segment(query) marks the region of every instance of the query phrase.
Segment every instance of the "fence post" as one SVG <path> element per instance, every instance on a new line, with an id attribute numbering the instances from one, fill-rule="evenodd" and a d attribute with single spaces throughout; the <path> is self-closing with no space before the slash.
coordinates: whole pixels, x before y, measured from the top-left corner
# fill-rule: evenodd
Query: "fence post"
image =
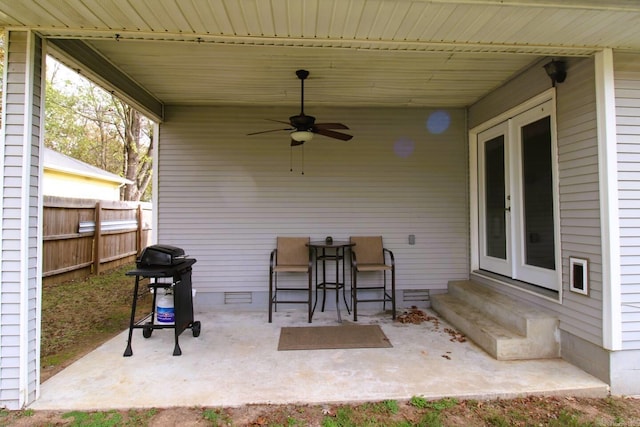
<path id="1" fill-rule="evenodd" d="M 100 272 L 101 265 L 100 261 L 102 257 L 101 228 L 101 204 L 98 200 L 95 207 L 95 218 L 94 241 L 94 272 L 97 276 Z"/>
<path id="2" fill-rule="evenodd" d="M 138 203 L 137 208 L 137 234 L 136 251 L 138 256 L 140 255 L 143 248 L 142 249 L 143 231 L 143 218 L 142 207 L 140 203 Z"/>

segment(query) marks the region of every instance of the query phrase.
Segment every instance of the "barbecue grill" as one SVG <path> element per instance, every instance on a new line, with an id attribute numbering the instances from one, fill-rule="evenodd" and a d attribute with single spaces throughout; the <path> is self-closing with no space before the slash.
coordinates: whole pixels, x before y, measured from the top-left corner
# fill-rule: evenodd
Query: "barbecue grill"
<path id="1" fill-rule="evenodd" d="M 190 328 L 194 337 L 199 337 L 201 330 L 201 325 L 199 321 L 194 321 L 192 287 L 191 280 L 192 266 L 197 260 L 186 256 L 182 248 L 169 245 L 157 244 L 144 249 L 136 262 L 136 269 L 129 271 L 126 275 L 135 277 L 135 282 L 127 346 L 123 356 L 127 357 L 133 354 L 131 345 L 133 329 L 140 328 L 144 338 L 150 338 L 154 329 L 174 328 L 175 342 L 173 355 L 177 356 L 182 354 L 179 344 L 179 336 L 185 329 Z M 173 290 L 175 321 L 172 325 L 154 323 L 158 290 L 170 288 Z M 135 323 L 135 315 L 139 290 L 140 279 L 150 278 L 149 290 L 153 292 L 153 298 L 151 312 L 139 322 Z M 171 278 L 171 281 L 161 280 L 167 278 Z"/>

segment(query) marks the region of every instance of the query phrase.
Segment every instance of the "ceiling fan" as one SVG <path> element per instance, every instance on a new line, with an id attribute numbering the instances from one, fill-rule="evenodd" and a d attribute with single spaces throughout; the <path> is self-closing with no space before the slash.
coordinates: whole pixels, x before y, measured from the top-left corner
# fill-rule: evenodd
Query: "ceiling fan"
<path id="1" fill-rule="evenodd" d="M 288 122 L 277 120 L 268 119 L 268 120 L 289 125 L 290 127 L 257 132 L 246 134 L 251 135 L 280 131 L 291 131 L 291 146 L 301 145 L 313 138 L 314 134 L 317 134 L 345 141 L 350 140 L 354 136 L 335 131 L 335 129 L 349 129 L 346 125 L 339 123 L 315 123 L 315 117 L 304 114 L 304 80 L 309 76 L 309 71 L 300 69 L 295 72 L 301 83 L 301 109 L 299 114 L 290 117 Z"/>

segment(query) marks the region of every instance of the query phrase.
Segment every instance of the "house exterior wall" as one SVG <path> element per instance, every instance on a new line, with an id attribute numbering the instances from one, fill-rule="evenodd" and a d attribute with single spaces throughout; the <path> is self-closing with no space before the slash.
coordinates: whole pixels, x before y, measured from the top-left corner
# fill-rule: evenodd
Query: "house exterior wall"
<path id="1" fill-rule="evenodd" d="M 120 185 L 116 183 L 107 181 L 102 181 L 97 179 L 70 174 L 52 170 L 45 170 L 43 180 L 43 195 L 50 196 L 77 198 L 92 198 L 102 200 L 107 200 L 120 201 Z"/>
<path id="2" fill-rule="evenodd" d="M 640 55 L 627 53 L 614 55 L 617 150 L 621 267 L 621 303 L 622 341 L 620 351 L 605 350 L 604 328 L 606 324 L 604 305 L 603 266 L 601 218 L 599 155 L 598 142 L 595 63 L 592 58 L 568 60 L 568 79 L 556 87 L 560 213 L 563 283 L 557 301 L 486 280 L 485 283 L 506 293 L 557 314 L 560 320 L 561 353 L 564 358 L 609 383 L 614 394 L 637 394 L 640 380 L 636 363 L 640 355 L 640 254 L 638 248 L 640 209 L 637 183 L 640 179 L 640 171 L 637 166 L 640 141 Z M 549 80 L 535 65 L 471 107 L 469 111 L 470 127 L 476 126 L 549 88 Z M 589 259 L 589 295 L 582 295 L 569 291 L 568 260 L 570 256 Z"/>
<path id="3" fill-rule="evenodd" d="M 621 258 L 622 347 L 625 350 L 640 350 L 640 54 L 618 53 L 614 56 L 617 135 L 619 199 L 620 221 Z"/>
<path id="4" fill-rule="evenodd" d="M 550 80 L 544 72 L 543 65 L 549 61 L 541 60 L 508 81 L 498 89 L 492 92 L 475 103 L 468 110 L 468 121 L 469 129 L 474 128 L 515 107 L 550 88 Z"/>
<path id="5" fill-rule="evenodd" d="M 566 69 L 569 76 L 566 81 L 558 86 L 557 97 L 559 174 L 561 222 L 563 279 L 562 306 L 550 307 L 559 311 L 561 322 L 560 328 L 568 333 L 600 346 L 603 346 L 603 304 L 602 247 L 600 225 L 600 208 L 597 123 L 596 119 L 595 68 L 593 58 L 571 61 Z M 588 260 L 589 296 L 569 291 L 569 260 L 571 256 Z"/>
<path id="6" fill-rule="evenodd" d="M 639 394 L 640 370 L 638 366 L 640 355 L 640 253 L 638 245 L 640 234 L 640 169 L 640 75 L 640 54 L 616 52 L 613 56 L 615 91 L 616 139 L 618 182 L 618 202 L 620 245 L 620 298 L 621 350 L 610 354 L 610 383 L 613 389 L 625 394 Z"/>
<path id="7" fill-rule="evenodd" d="M 39 245 L 41 234 L 39 204 L 39 177 L 41 172 L 40 143 L 43 61 L 42 39 L 27 31 L 12 31 L 7 34 L 5 43 L 7 58 L 4 93 L 3 129 L 1 167 L 4 192 L 0 200 L 2 215 L 1 252 L 0 333 L 0 407 L 18 409 L 36 398 L 39 385 L 39 336 L 41 275 Z"/>
<path id="8" fill-rule="evenodd" d="M 468 217 L 467 148 L 464 110 L 438 111 L 419 109 L 337 109 L 306 107 L 322 122 L 345 122 L 355 138 L 347 142 L 317 136 L 302 147 L 290 148 L 288 134 L 282 131 L 246 137 L 249 132 L 279 128 L 277 124 L 262 119 L 287 119 L 296 109 L 188 107 L 171 106 L 166 108 L 166 122 L 161 125 L 158 159 L 158 241 L 182 247 L 198 261 L 193 270 L 194 287 L 197 291 L 195 306 L 250 304 L 266 309 L 269 256 L 278 236 L 309 236 L 313 239 L 347 239 L 351 235 L 383 235 L 384 245 L 395 252 L 399 300 L 408 290 L 445 291 L 448 280 L 468 278 Z M 415 235 L 415 246 L 408 243 L 409 234 Z"/>
<path id="9" fill-rule="evenodd" d="M 600 228 L 600 218 L 598 190 L 598 160 L 594 68 L 593 59 L 571 59 L 567 65 L 568 76 L 565 82 L 557 85 L 556 96 L 561 239 L 562 263 L 562 290 L 556 298 L 544 298 L 533 293 L 526 293 L 510 287 L 500 287 L 501 291 L 512 295 L 553 312 L 559 316 L 561 329 L 597 345 L 602 346 L 602 293 Z M 476 126 L 549 89 L 552 83 L 541 66 L 547 61 L 541 61 L 471 107 L 469 111 L 470 127 Z M 569 292 L 569 281 L 568 260 L 571 255 L 589 259 L 590 296 L 586 296 Z"/>

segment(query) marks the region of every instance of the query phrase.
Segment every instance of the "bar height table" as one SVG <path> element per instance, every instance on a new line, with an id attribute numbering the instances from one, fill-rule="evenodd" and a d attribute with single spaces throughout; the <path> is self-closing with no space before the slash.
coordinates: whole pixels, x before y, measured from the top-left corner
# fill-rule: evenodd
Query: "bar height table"
<path id="1" fill-rule="evenodd" d="M 327 289 L 335 289 L 336 295 L 336 307 L 338 322 L 342 322 L 340 310 L 339 291 L 342 288 L 344 301 L 348 312 L 351 313 L 346 299 L 345 264 L 345 250 L 355 245 L 355 244 L 348 241 L 320 240 L 322 241 L 312 241 L 307 245 L 314 250 L 315 265 L 316 297 L 312 312 L 315 312 L 316 305 L 318 300 L 318 289 L 323 290 L 323 301 L 321 311 L 324 311 Z M 335 281 L 327 281 L 327 261 L 335 261 Z M 322 269 L 322 282 L 318 278 L 318 267 L 321 262 Z"/>

